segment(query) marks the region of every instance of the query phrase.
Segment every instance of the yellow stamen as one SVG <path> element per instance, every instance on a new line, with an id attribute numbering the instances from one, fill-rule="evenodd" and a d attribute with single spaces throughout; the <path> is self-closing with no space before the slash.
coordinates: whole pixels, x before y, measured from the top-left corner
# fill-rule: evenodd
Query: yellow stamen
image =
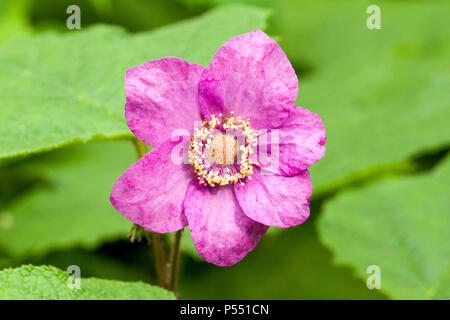
<path id="1" fill-rule="evenodd" d="M 194 169 L 201 184 L 207 184 L 213 187 L 216 185 L 225 185 L 240 182 L 244 185 L 243 179 L 252 175 L 253 171 L 252 162 L 248 156 L 254 153 L 252 146 L 256 146 L 256 140 L 259 132 L 251 128 L 249 119 L 243 121 L 240 116 L 234 117 L 234 112 L 230 111 L 231 116 L 228 114 L 224 115 L 220 114 L 218 118 L 212 115 L 210 120 L 204 120 L 200 129 L 196 129 L 192 138 L 189 153 L 190 162 L 194 167 Z M 244 144 L 238 146 L 237 136 L 219 131 L 218 125 L 227 130 L 231 129 L 244 136 Z M 237 160 L 240 155 L 239 163 Z M 233 170 L 229 169 L 233 166 Z M 222 172 L 221 168 L 225 168 Z"/>

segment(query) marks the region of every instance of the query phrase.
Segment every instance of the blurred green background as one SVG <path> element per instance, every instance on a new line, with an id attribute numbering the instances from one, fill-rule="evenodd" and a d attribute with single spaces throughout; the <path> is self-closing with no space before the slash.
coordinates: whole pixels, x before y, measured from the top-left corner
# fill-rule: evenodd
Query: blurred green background
<path id="1" fill-rule="evenodd" d="M 179 288 L 181 299 L 447 299 L 450 295 L 449 195 L 450 161 L 447 156 L 450 143 L 450 1 L 266 0 L 255 1 L 207 0 L 67 0 L 0 0 L 0 269 L 26 264 L 49 264 L 64 270 L 70 265 L 80 265 L 82 276 L 155 283 L 151 248 L 144 242 L 131 244 L 126 237 L 132 225 L 110 206 L 108 198 L 113 182 L 137 158 L 124 117 L 123 73 L 126 69 L 148 60 L 173 55 L 206 66 L 217 48 L 232 36 L 261 28 L 281 44 L 301 81 L 297 104 L 323 117 L 327 133 L 327 155 L 310 169 L 314 188 L 309 221 L 300 226 L 284 230 L 272 228 L 253 252 L 234 267 L 220 268 L 202 261 L 196 253 L 188 232 L 183 237 L 182 269 Z M 81 30 L 68 30 L 66 7 L 75 3 L 81 8 Z M 369 290 L 366 285 L 369 265 L 378 265 L 381 271 L 381 290 Z M 368 6 L 374 4 L 380 7 L 381 29 L 370 30 L 366 24 Z"/>

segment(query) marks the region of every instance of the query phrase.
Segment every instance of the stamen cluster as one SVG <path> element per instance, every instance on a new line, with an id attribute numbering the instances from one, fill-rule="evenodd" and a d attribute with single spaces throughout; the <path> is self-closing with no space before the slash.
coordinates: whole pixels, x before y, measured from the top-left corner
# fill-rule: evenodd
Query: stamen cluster
<path id="1" fill-rule="evenodd" d="M 189 152 L 189 161 L 193 166 L 200 184 L 208 185 L 212 187 L 219 185 L 223 186 L 231 183 L 234 184 L 238 182 L 245 184 L 242 180 L 247 176 L 250 180 L 253 173 L 253 164 L 257 164 L 257 161 L 252 162 L 250 155 L 254 153 L 253 147 L 257 146 L 257 137 L 260 132 L 251 128 L 250 119 L 242 120 L 241 116 L 233 117 L 234 111 L 229 114 L 219 114 L 218 117 L 212 115 L 210 120 L 204 120 L 200 128 L 196 128 L 192 137 Z M 217 145 L 222 141 L 223 145 Z"/>

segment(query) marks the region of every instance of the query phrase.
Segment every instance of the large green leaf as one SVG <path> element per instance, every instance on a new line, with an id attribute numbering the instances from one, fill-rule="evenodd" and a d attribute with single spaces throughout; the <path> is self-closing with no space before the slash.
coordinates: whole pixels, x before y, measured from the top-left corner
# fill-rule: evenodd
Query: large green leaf
<path id="1" fill-rule="evenodd" d="M 178 0 L 99 0 L 33 0 L 32 12 L 33 24 L 39 30 L 51 28 L 63 32 L 70 32 L 66 26 L 66 20 L 69 14 L 63 14 L 70 5 L 78 5 L 81 9 L 82 16 L 81 21 L 82 28 L 92 24 L 100 22 L 119 25 L 133 32 L 140 31 L 146 31 L 184 19 L 191 17 L 195 14 L 198 14 L 201 10 L 190 8 Z"/>
<path id="2" fill-rule="evenodd" d="M 44 182 L 13 201 L 0 211 L 0 246 L 13 256 L 22 256 L 26 254 L 38 254 L 53 248 L 64 248 L 76 245 L 82 245 L 86 247 L 92 247 L 103 241 L 113 238 L 125 236 L 129 232 L 131 223 L 110 206 L 109 199 L 109 193 L 114 182 L 130 164 L 137 160 L 132 142 L 126 141 L 107 141 L 69 147 L 37 156 L 16 166 L 15 170 L 25 175 L 29 172 L 41 178 Z"/>
<path id="3" fill-rule="evenodd" d="M 310 169 L 314 186 L 322 186 L 360 170 L 383 163 L 397 162 L 422 151 L 439 147 L 450 142 L 450 127 L 446 121 L 450 116 L 450 90 L 450 77 L 448 59 L 450 55 L 450 32 L 448 16 L 450 5 L 449 1 L 385 1 L 380 4 L 382 30 L 369 30 L 366 26 L 366 9 L 374 1 L 290 0 L 278 0 L 274 14 L 272 32 L 281 36 L 281 44 L 286 51 L 300 78 L 300 90 L 298 104 L 305 107 L 322 116 L 327 131 L 326 156 Z"/>
<path id="4" fill-rule="evenodd" d="M 123 239 L 116 242 L 109 242 L 94 250 L 76 247 L 69 249 L 57 250 L 51 251 L 46 254 L 35 259 L 27 258 L 21 261 L 16 261 L 10 262 L 9 267 L 15 267 L 27 263 L 34 265 L 50 265 L 60 269 L 64 270 L 71 265 L 76 265 L 80 267 L 83 277 L 94 277 L 126 281 L 141 281 L 149 283 L 157 283 L 154 259 L 152 251 L 147 242 L 135 243 L 131 243 Z M 2 269 L 1 260 L 0 258 L 0 269 Z"/>
<path id="5" fill-rule="evenodd" d="M 239 263 L 229 268 L 219 268 L 214 265 L 184 258 L 182 272 L 180 276 L 180 298 L 185 299 L 383 299 L 387 298 L 376 290 L 371 291 L 367 289 L 364 282 L 355 277 L 351 268 L 333 265 L 331 259 L 331 252 L 320 243 L 315 228 L 315 218 L 318 212 L 314 204 L 311 218 L 303 225 L 293 228 L 286 229 L 282 232 L 269 236 L 264 236 L 258 246 Z"/>
<path id="6" fill-rule="evenodd" d="M 211 7 L 219 5 L 228 4 L 238 3 L 251 5 L 254 6 L 258 6 L 270 8 L 272 7 L 275 0 L 177 0 L 195 8 L 196 7 Z"/>
<path id="7" fill-rule="evenodd" d="M 0 45 L 6 43 L 11 40 L 21 38 L 28 35 L 32 32 L 27 15 L 28 15 L 30 0 L 2 0 L 0 3 Z"/>
<path id="8" fill-rule="evenodd" d="M 107 300 L 125 299 L 142 300 L 170 300 L 174 299 L 174 295 L 164 289 L 139 282 L 125 282 L 92 278 L 81 278 L 80 289 L 71 289 L 68 287 L 69 275 L 66 273 L 54 267 L 48 266 L 36 266 L 26 265 L 19 268 L 11 269 L 6 269 L 0 272 L 0 299 L 5 299 L 12 300 L 16 299 L 35 300 Z"/>
<path id="9" fill-rule="evenodd" d="M 218 47 L 232 36 L 264 27 L 268 11 L 244 6 L 226 6 L 215 9 L 204 15 L 150 32 L 131 36 L 119 28 L 104 26 L 88 28 L 62 35 L 49 33 L 5 47 L 0 50 L 0 140 L 0 157 L 7 157 L 50 149 L 75 142 L 127 136 L 131 134 L 126 124 L 124 114 L 124 92 L 123 77 L 126 69 L 149 60 L 169 56 L 177 56 L 192 62 L 206 65 Z"/>
<path id="10" fill-rule="evenodd" d="M 367 278 L 366 268 L 370 265 L 378 265 L 381 269 L 381 289 L 393 298 L 408 299 L 447 299 L 450 291 L 450 247 L 448 243 L 450 224 L 448 213 L 450 202 L 448 195 L 448 182 L 450 178 L 450 158 L 448 158 L 429 174 L 415 175 L 403 178 L 383 180 L 367 187 L 342 194 L 328 203 L 320 219 L 319 227 L 323 240 L 335 253 L 337 263 L 353 266 L 360 277 Z"/>

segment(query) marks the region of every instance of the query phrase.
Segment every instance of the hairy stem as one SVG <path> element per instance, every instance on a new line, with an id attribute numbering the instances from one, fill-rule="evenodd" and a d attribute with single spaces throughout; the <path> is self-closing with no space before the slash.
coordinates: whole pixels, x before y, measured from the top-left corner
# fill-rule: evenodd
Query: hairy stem
<path id="1" fill-rule="evenodd" d="M 155 262 L 155 266 L 158 282 L 159 285 L 168 289 L 167 270 L 166 256 L 164 246 L 163 236 L 157 233 L 149 232 L 151 240 L 150 243 L 153 249 L 154 258 Z M 136 138 L 132 140 L 135 145 L 139 159 L 146 155 L 147 151 L 147 147 L 145 143 Z"/>
<path id="2" fill-rule="evenodd" d="M 169 281 L 168 286 L 169 290 L 173 291 L 175 295 L 177 295 L 177 291 L 178 277 L 180 266 L 180 249 L 181 239 L 184 229 L 181 229 L 175 233 L 172 245 L 171 251 L 170 264 Z"/>

